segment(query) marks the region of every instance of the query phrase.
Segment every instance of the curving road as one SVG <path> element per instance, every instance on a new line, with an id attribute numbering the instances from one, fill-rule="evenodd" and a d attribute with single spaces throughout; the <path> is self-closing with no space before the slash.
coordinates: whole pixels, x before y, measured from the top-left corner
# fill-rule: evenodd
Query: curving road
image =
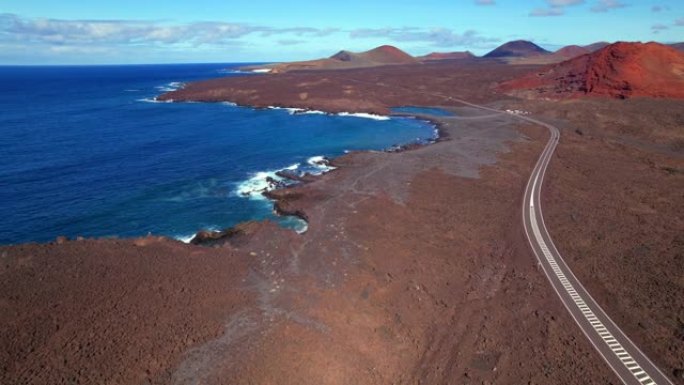
<path id="1" fill-rule="evenodd" d="M 513 115 L 522 120 L 545 127 L 549 130 L 551 136 L 535 166 L 526 187 L 523 202 L 522 217 L 525 233 L 536 257 L 549 281 L 562 302 L 582 331 L 609 366 L 624 384 L 633 385 L 674 385 L 666 375 L 629 339 L 596 302 L 578 280 L 564 261 L 554 244 L 545 226 L 541 205 L 541 189 L 546 171 L 560 138 L 560 130 L 552 125 L 524 115 Z M 502 113 L 506 112 L 441 95 L 452 101 L 488 111 Z"/>
<path id="2" fill-rule="evenodd" d="M 579 327 L 608 365 L 623 383 L 629 385 L 675 385 L 660 370 L 621 330 L 609 317 L 577 279 L 562 258 L 554 244 L 545 226 L 541 205 L 541 189 L 546 171 L 560 138 L 560 131 L 557 127 L 528 116 L 511 114 L 519 119 L 548 128 L 551 136 L 535 166 L 526 187 L 523 201 L 522 218 L 525 234 L 537 259 L 554 290 Z M 508 113 L 500 110 L 472 103 L 442 94 L 422 91 L 421 93 L 436 95 L 450 101 L 495 113 Z M 355 79 L 346 79 L 352 81 L 361 82 Z"/>
<path id="3" fill-rule="evenodd" d="M 603 358 L 624 384 L 644 385 L 657 384 L 673 384 L 620 329 L 594 300 L 565 263 L 553 242 L 545 226 L 542 214 L 540 195 L 544 176 L 560 137 L 560 131 L 554 126 L 526 116 L 517 116 L 522 119 L 548 128 L 551 136 L 531 175 L 526 188 L 523 202 L 522 217 L 525 233 L 540 264 L 555 291 L 582 331 Z"/>
<path id="4" fill-rule="evenodd" d="M 550 131 L 550 138 L 535 166 L 526 187 L 523 202 L 522 217 L 525 233 L 536 257 L 549 281 L 562 302 L 582 331 L 609 366 L 624 384 L 633 385 L 674 385 L 666 375 L 630 340 L 597 303 L 574 275 L 562 258 L 554 244 L 545 226 L 541 205 L 541 189 L 546 171 L 560 138 L 560 130 L 552 125 L 524 115 L 513 115 L 522 120 L 545 127 Z M 506 112 L 450 97 L 445 97 L 449 100 L 484 110 L 502 113 Z"/>

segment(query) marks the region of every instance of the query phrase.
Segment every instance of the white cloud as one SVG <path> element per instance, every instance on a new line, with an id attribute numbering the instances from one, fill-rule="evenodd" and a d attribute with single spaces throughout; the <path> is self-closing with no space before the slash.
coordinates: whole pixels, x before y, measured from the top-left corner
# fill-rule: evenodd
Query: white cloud
<path id="1" fill-rule="evenodd" d="M 405 27 L 402 28 L 357 29 L 350 31 L 349 37 L 354 39 L 365 38 L 379 38 L 388 39 L 397 42 L 425 42 L 437 47 L 465 47 L 474 48 L 481 47 L 493 42 L 498 42 L 499 39 L 485 37 L 473 30 L 468 30 L 460 34 L 446 28 L 439 28 L 427 29 L 412 27 Z"/>
<path id="2" fill-rule="evenodd" d="M 556 8 L 551 7 L 553 8 L 539 8 L 532 10 L 529 14 L 529 16 L 538 17 L 559 16 L 564 15 L 564 9 L 559 7 L 554 7 Z"/>
<path id="3" fill-rule="evenodd" d="M 597 2 L 591 9 L 592 12 L 607 12 L 616 9 L 625 7 L 628 5 L 618 0 L 598 0 Z"/>
<path id="4" fill-rule="evenodd" d="M 661 31 L 669 29 L 670 28 L 666 25 L 658 23 L 651 26 L 651 31 L 656 34 L 660 32 Z"/>
<path id="5" fill-rule="evenodd" d="M 584 0 L 547 0 L 547 3 L 552 7 L 563 7 L 567 6 L 578 5 L 584 3 Z"/>
<path id="6" fill-rule="evenodd" d="M 565 14 L 565 7 L 573 6 L 583 4 L 585 0 L 545 0 L 549 6 L 548 8 L 537 8 L 530 11 L 529 16 L 536 17 L 561 16 Z"/>
<path id="7" fill-rule="evenodd" d="M 12 14 L 0 14 L 0 41 L 41 44 L 83 46 L 104 44 L 115 45 L 188 45 L 192 46 L 211 45 L 233 45 L 237 39 L 260 32 L 263 36 L 280 35 L 311 36 L 324 36 L 337 32 L 337 29 L 321 29 L 301 27 L 285 28 L 275 28 L 238 23 L 224 22 L 199 22 L 183 24 L 172 24 L 153 21 L 91 20 L 74 20 L 31 18 L 25 18 Z"/>

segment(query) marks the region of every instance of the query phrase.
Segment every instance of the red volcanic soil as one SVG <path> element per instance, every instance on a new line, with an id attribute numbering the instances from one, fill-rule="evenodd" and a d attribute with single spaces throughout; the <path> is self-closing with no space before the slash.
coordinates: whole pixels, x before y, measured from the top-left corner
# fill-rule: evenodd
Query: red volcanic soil
<path id="1" fill-rule="evenodd" d="M 553 55 L 566 60 L 573 58 L 592 52 L 590 49 L 576 45 L 570 45 L 562 48 L 555 52 Z"/>
<path id="2" fill-rule="evenodd" d="M 518 57 L 527 57 L 539 55 L 549 54 L 549 51 L 546 50 L 531 42 L 523 40 L 518 40 L 506 43 L 498 47 L 484 56 L 486 58 L 495 58 Z"/>
<path id="3" fill-rule="evenodd" d="M 159 100 L 232 101 L 256 107 L 274 105 L 341 111 L 387 112 L 388 107 L 400 105 L 442 106 L 455 114 L 435 119 L 445 140 L 403 152 L 353 152 L 333 160 L 336 170 L 307 182 L 271 193 L 281 211 L 305 213 L 310 229 L 301 235 L 268 222 L 243 224 L 230 231 L 230 236 L 205 248 L 155 237 L 127 240 L 61 240 L 45 245 L 0 246 L 0 385 L 84 384 L 329 385 L 441 384 L 618 384 L 617 379 L 572 321 L 536 263 L 520 225 L 521 200 L 529 174 L 549 136 L 541 127 L 522 124 L 511 114 L 495 114 L 460 105 L 457 98 L 484 103 L 496 108 L 525 110 L 559 126 L 563 132 L 542 193 L 546 222 L 562 254 L 595 298 L 638 345 L 680 385 L 684 385 L 684 281 L 681 188 L 684 182 L 684 140 L 681 128 L 684 102 L 673 100 L 645 98 L 622 100 L 591 98 L 558 101 L 516 99 L 492 92 L 495 85 L 540 67 L 505 64 L 496 60 L 462 60 L 334 71 L 300 71 L 285 74 L 226 78 L 192 84 Z"/>
<path id="4" fill-rule="evenodd" d="M 446 60 L 450 60 L 465 59 L 476 58 L 470 51 L 462 51 L 464 52 L 458 51 L 460 52 L 434 52 L 424 56 L 417 57 L 418 60 L 425 61 Z"/>
<path id="5" fill-rule="evenodd" d="M 589 95 L 625 98 L 638 96 L 684 98 L 684 53 L 658 43 L 630 43 L 620 42 L 608 46 L 594 53 L 578 57 L 549 67 L 539 72 L 533 73 L 501 84 L 502 90 L 515 92 L 527 96 L 539 96 L 559 98 Z"/>
<path id="6" fill-rule="evenodd" d="M 406 64 L 415 62 L 415 58 L 403 51 L 393 46 L 388 45 L 384 45 L 374 49 L 358 54 L 358 56 L 364 59 L 378 63 L 399 64 Z"/>

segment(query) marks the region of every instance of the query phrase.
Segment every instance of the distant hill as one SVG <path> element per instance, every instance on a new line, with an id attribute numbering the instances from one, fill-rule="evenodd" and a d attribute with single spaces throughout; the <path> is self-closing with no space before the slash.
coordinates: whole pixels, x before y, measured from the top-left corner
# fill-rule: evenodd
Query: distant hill
<path id="1" fill-rule="evenodd" d="M 500 58 L 523 57 L 528 57 L 532 56 L 550 54 L 550 52 L 529 41 L 521 40 L 508 42 L 498 47 L 485 55 L 483 56 L 486 58 Z"/>
<path id="2" fill-rule="evenodd" d="M 590 52 L 594 52 L 603 48 L 611 44 L 612 43 L 604 42 L 597 42 L 592 44 L 584 46 L 584 48 L 588 49 Z"/>
<path id="3" fill-rule="evenodd" d="M 552 53 L 541 54 L 533 55 L 525 57 L 507 58 L 508 63 L 520 65 L 525 64 L 527 65 L 532 64 L 551 64 L 558 63 L 592 52 L 586 48 L 575 45 L 568 45 Z"/>
<path id="4" fill-rule="evenodd" d="M 590 49 L 576 45 L 570 45 L 562 48 L 551 54 L 556 57 L 561 61 L 574 58 L 588 53 L 592 52 Z"/>
<path id="5" fill-rule="evenodd" d="M 679 43 L 669 44 L 669 46 L 674 48 L 680 51 L 684 51 L 684 42 Z"/>
<path id="6" fill-rule="evenodd" d="M 393 46 L 384 45 L 368 51 L 357 53 L 349 51 L 341 51 L 328 58 L 306 61 L 273 64 L 247 68 L 253 70 L 263 70 L 267 69 L 274 73 L 278 73 L 301 70 L 316 70 L 339 69 L 360 68 L 387 65 L 407 64 L 416 63 L 417 60 L 405 52 Z"/>
<path id="7" fill-rule="evenodd" d="M 500 86 L 502 90 L 521 94 L 525 96 L 558 98 L 579 97 L 585 95 L 625 98 L 637 96 L 684 98 L 684 53 L 673 48 L 659 43 L 635 43 L 619 42 L 605 47 L 595 52 L 547 67 L 539 71 L 505 83 Z"/>
<path id="8" fill-rule="evenodd" d="M 431 61 L 448 60 L 469 59 L 477 57 L 469 51 L 459 51 L 457 52 L 434 52 L 424 56 L 416 57 L 417 60 L 422 61 Z"/>

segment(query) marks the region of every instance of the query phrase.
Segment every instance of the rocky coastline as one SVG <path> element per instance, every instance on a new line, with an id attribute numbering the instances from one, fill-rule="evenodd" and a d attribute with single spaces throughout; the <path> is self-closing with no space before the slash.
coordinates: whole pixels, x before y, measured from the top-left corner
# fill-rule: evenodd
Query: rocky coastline
<path id="1" fill-rule="evenodd" d="M 0 383 L 6 384 L 80 383 L 163 384 L 324 384 L 451 383 L 455 378 L 465 383 L 617 383 L 617 379 L 578 331 L 536 265 L 519 226 L 521 199 L 529 174 L 548 136 L 544 129 L 517 121 L 511 114 L 489 113 L 453 101 L 459 98 L 501 109 L 527 111 L 562 128 L 561 143 L 542 196 L 551 232 L 580 280 L 588 282 L 593 295 L 663 369 L 673 374 L 684 367 L 680 334 L 681 282 L 680 186 L 684 174 L 665 170 L 684 170 L 683 158 L 671 155 L 682 138 L 678 118 L 667 111 L 682 111 L 681 101 L 662 100 L 542 102 L 516 99 L 497 92 L 497 85 L 535 67 L 466 62 L 392 66 L 340 71 L 303 72 L 205 81 L 159 97 L 164 100 L 226 102 L 255 107 L 283 106 L 334 112 L 360 112 L 386 115 L 393 106 L 438 106 L 453 112 L 455 116 L 435 118 L 441 139 L 428 146 L 408 146 L 397 152 L 355 152 L 330 160 L 335 170 L 321 176 L 278 175 L 298 183 L 268 192 L 278 213 L 304 218 L 311 227 L 301 235 L 270 222 L 249 222 L 221 232 L 198 233 L 197 246 L 153 236 L 124 240 L 72 240 L 0 247 L 0 320 L 5 328 L 0 338 Z M 606 206 L 618 221 L 601 214 Z"/>

